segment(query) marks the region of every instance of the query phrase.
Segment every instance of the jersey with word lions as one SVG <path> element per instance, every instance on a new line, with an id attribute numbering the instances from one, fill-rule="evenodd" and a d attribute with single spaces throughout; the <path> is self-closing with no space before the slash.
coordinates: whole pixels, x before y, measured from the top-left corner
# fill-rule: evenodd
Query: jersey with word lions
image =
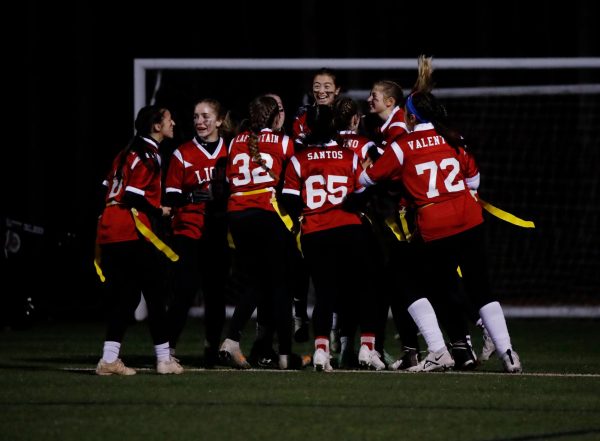
<path id="1" fill-rule="evenodd" d="M 231 141 L 229 148 L 229 156 L 226 173 L 230 189 L 230 195 L 228 203 L 228 211 L 239 211 L 251 208 L 258 208 L 270 211 L 274 211 L 271 201 L 283 171 L 284 164 L 294 153 L 293 144 L 288 136 L 268 129 L 262 129 L 258 136 L 258 148 L 263 164 L 258 163 L 252 158 L 248 148 L 248 138 L 251 132 L 246 131 L 239 134 Z"/>
<path id="2" fill-rule="evenodd" d="M 182 145 L 173 152 L 165 181 L 165 193 L 179 193 L 186 197 L 195 190 L 210 191 L 210 181 L 214 178 L 215 168 L 219 160 L 226 160 L 227 150 L 224 140 L 220 138 L 215 150 L 212 154 L 195 138 Z M 172 229 L 174 234 L 179 234 L 198 240 L 202 235 L 206 205 L 205 201 L 191 203 L 173 209 Z"/>
<path id="3" fill-rule="evenodd" d="M 98 223 L 97 240 L 98 244 L 138 240 L 139 237 L 130 207 L 121 204 L 125 191 L 129 191 L 142 196 L 154 207 L 159 208 L 161 197 L 161 171 L 160 167 L 161 159 L 156 141 L 144 137 L 145 143 L 144 160 L 134 151 L 119 154 L 113 162 L 111 170 L 107 178 L 102 184 L 108 188 L 106 196 L 106 206 Z M 149 228 L 152 228 L 147 214 L 140 211 L 138 215 L 141 222 Z M 121 171 L 123 176 L 120 181 L 116 176 L 123 154 L 127 155 Z"/>
<path id="4" fill-rule="evenodd" d="M 358 183 L 360 173 L 357 155 L 352 150 L 339 146 L 335 141 L 330 141 L 326 146 L 309 146 L 291 158 L 286 170 L 285 181 L 282 192 L 302 197 L 304 203 L 302 229 L 302 234 L 307 234 L 318 231 L 349 225 L 362 223 L 358 214 L 343 210 L 341 204 L 346 195 L 354 191 L 362 190 Z"/>
<path id="5" fill-rule="evenodd" d="M 481 207 L 470 193 L 465 181 L 465 172 L 472 176 L 478 175 L 472 155 L 467 155 L 462 147 L 457 150 L 448 144 L 444 138 L 436 132 L 431 122 L 417 125 L 414 131 L 399 138 L 387 147 L 383 155 L 372 167 L 365 170 L 361 177 L 361 182 L 368 186 L 383 181 L 401 181 L 409 197 L 417 207 L 417 226 L 424 240 L 429 241 L 453 235 L 471 228 L 483 222 Z"/>

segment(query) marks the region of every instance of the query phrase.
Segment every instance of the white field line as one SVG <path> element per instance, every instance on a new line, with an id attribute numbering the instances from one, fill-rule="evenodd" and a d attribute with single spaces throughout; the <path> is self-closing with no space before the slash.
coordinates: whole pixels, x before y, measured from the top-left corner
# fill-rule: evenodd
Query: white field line
<path id="1" fill-rule="evenodd" d="M 499 372 L 479 372 L 475 371 L 467 372 L 450 371 L 448 372 L 434 372 L 426 374 L 464 375 L 473 376 L 496 376 L 498 375 L 510 377 L 517 377 L 521 376 L 534 377 L 554 377 L 577 378 L 600 378 L 600 374 L 553 373 L 532 373 L 510 374 Z M 218 368 L 214 369 L 196 368 L 186 368 L 184 365 L 185 373 L 212 372 L 222 373 L 227 372 L 231 373 L 262 372 L 286 374 L 292 374 L 304 372 L 314 372 L 309 368 L 301 370 L 256 369 L 250 369 L 244 370 L 229 368 Z M 347 374 L 394 374 L 417 375 L 424 375 L 427 373 L 417 373 L 402 371 L 390 371 L 388 370 L 380 371 L 336 369 L 332 372 L 322 374 L 327 375 L 334 373 Z M 78 372 L 94 372 L 95 368 L 63 367 L 59 370 Z M 145 372 L 155 372 L 155 368 L 135 368 L 136 371 Z"/>

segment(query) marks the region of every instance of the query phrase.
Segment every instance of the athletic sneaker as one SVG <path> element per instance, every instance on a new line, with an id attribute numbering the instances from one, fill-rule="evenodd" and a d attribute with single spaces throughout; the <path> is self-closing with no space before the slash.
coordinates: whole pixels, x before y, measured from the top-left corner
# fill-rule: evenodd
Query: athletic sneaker
<path id="1" fill-rule="evenodd" d="M 219 353 L 220 358 L 228 365 L 235 368 L 242 369 L 250 369 L 251 365 L 247 361 L 240 348 L 239 344 L 240 343 L 230 339 L 225 339 L 220 348 Z"/>
<path id="2" fill-rule="evenodd" d="M 333 371 L 330 362 L 330 355 L 320 348 L 315 351 L 313 358 L 313 362 L 314 370 L 318 372 L 329 372 Z"/>
<path id="3" fill-rule="evenodd" d="M 251 366 L 255 368 L 270 369 L 277 369 L 279 366 L 278 362 L 279 356 L 272 346 L 267 346 L 256 340 L 252 347 L 249 355 L 247 360 Z"/>
<path id="4" fill-rule="evenodd" d="M 412 372 L 425 372 L 444 371 L 454 367 L 454 361 L 451 356 L 449 351 L 445 348 L 444 348 L 438 352 L 429 352 L 426 358 L 419 363 L 418 365 L 408 368 L 407 371 Z"/>
<path id="5" fill-rule="evenodd" d="M 495 346 L 492 339 L 484 325 L 481 325 L 482 331 L 483 345 L 482 350 L 480 356 L 480 361 L 487 361 L 495 352 Z"/>
<path id="6" fill-rule="evenodd" d="M 362 368 L 366 368 L 379 371 L 384 370 L 386 366 L 381 360 L 379 352 L 369 349 L 367 345 L 363 344 L 359 349 L 358 360 L 359 364 Z"/>
<path id="7" fill-rule="evenodd" d="M 414 348 L 404 347 L 404 352 L 401 358 L 400 358 L 388 366 L 390 370 L 406 370 L 419 364 L 419 355 L 418 351 Z"/>
<path id="8" fill-rule="evenodd" d="M 179 363 L 177 359 L 172 356 L 169 360 L 165 361 L 157 361 L 156 369 L 158 374 L 182 374 L 184 371 L 183 367 Z"/>
<path id="9" fill-rule="evenodd" d="M 97 375 L 105 376 L 108 375 L 121 375 L 126 376 L 135 375 L 136 371 L 133 369 L 125 366 L 123 362 L 119 358 L 110 364 L 102 359 L 100 359 L 97 365 L 96 372 Z"/>
<path id="10" fill-rule="evenodd" d="M 454 369 L 457 370 L 474 370 L 477 365 L 477 359 L 474 351 L 468 339 L 466 340 L 460 340 L 456 342 L 451 345 L 452 356 L 455 362 Z"/>
<path id="11" fill-rule="evenodd" d="M 303 343 L 309 341 L 309 323 L 307 319 L 300 317 L 294 317 L 294 341 L 298 343 Z"/>
<path id="12" fill-rule="evenodd" d="M 501 357 L 503 364 L 505 372 L 510 373 L 522 373 L 522 368 L 519 356 L 514 350 L 508 349 Z"/>

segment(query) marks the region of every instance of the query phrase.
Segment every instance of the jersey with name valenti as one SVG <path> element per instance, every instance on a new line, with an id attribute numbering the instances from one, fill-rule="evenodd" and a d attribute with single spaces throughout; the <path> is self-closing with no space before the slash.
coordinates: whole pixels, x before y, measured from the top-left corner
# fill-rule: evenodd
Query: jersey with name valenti
<path id="1" fill-rule="evenodd" d="M 251 132 L 246 131 L 239 134 L 231 141 L 229 148 L 229 155 L 226 174 L 230 190 L 230 195 L 228 203 L 228 211 L 239 211 L 253 208 L 257 208 L 269 211 L 275 211 L 270 201 L 278 184 L 283 171 L 284 162 L 288 160 L 294 153 L 293 144 L 288 136 L 268 129 L 262 129 L 258 137 L 258 149 L 264 166 L 253 160 L 248 148 L 248 138 Z"/>
<path id="2" fill-rule="evenodd" d="M 99 244 L 138 240 L 139 236 L 129 207 L 122 204 L 123 196 L 126 190 L 142 196 L 153 206 L 159 209 L 161 197 L 161 182 L 160 155 L 156 141 L 144 137 L 145 144 L 143 153 L 144 161 L 136 152 L 120 153 L 113 162 L 111 170 L 103 184 L 107 187 L 106 204 L 102 215 L 98 223 L 97 240 Z M 122 179 L 117 179 L 117 170 L 120 165 L 122 154 L 127 154 L 122 170 Z M 151 228 L 150 222 L 146 214 L 140 211 L 139 218 L 147 227 Z"/>
<path id="3" fill-rule="evenodd" d="M 324 146 L 309 146 L 292 157 L 287 167 L 284 185 L 282 192 L 302 197 L 304 203 L 302 227 L 302 235 L 347 225 L 360 224 L 361 220 L 358 214 L 346 211 L 342 208 L 341 204 L 347 194 L 362 190 L 358 183 L 358 179 L 360 175 L 358 157 L 352 150 L 339 146 L 335 141 L 331 141 Z"/>
<path id="4" fill-rule="evenodd" d="M 417 226 L 425 242 L 446 237 L 459 233 L 482 223 L 483 219 L 481 208 L 469 191 L 465 181 L 464 171 L 471 170 L 474 164 L 472 156 L 465 154 L 463 148 L 456 149 L 449 145 L 443 137 L 437 133 L 431 123 L 418 124 L 413 131 L 393 142 L 375 164 L 362 173 L 360 180 L 363 185 L 367 186 L 384 181 L 402 181 L 408 196 L 417 207 Z"/>
<path id="5" fill-rule="evenodd" d="M 195 190 L 209 191 L 210 182 L 212 178 L 218 161 L 227 159 L 227 149 L 223 138 L 219 139 L 216 149 L 212 154 L 204 148 L 198 140 L 195 138 L 182 145 L 173 152 L 165 182 L 165 193 L 178 193 L 186 196 Z M 173 209 L 172 229 L 174 234 L 179 234 L 198 240 L 202 235 L 206 205 L 205 201 L 191 203 Z"/>

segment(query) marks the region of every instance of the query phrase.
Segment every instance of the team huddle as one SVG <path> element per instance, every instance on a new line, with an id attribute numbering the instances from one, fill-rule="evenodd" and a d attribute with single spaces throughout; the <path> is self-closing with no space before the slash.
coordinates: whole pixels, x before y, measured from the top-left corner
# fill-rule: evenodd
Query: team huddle
<path id="1" fill-rule="evenodd" d="M 174 354 L 195 296 L 201 289 L 205 311 L 204 365 L 208 368 L 221 364 L 239 368 L 303 369 L 311 364 L 316 372 L 355 368 L 420 372 L 473 369 L 495 353 L 506 373 L 521 373 L 521 361 L 513 348 L 502 308 L 494 298 L 487 275 L 482 212 L 477 193 L 481 174 L 463 136 L 449 125 L 445 109 L 433 94 L 431 58 L 419 57 L 418 79 L 408 97 L 397 83 L 385 79 L 374 84 L 367 100 L 372 127 L 366 127 L 356 101 L 341 95 L 334 71 L 324 68 L 315 73 L 312 86 L 314 103 L 300 109 L 294 121 L 291 136 L 284 132 L 285 110 L 278 94 L 259 95 L 249 105 L 247 119 L 234 129 L 226 111 L 215 99 L 203 99 L 194 104 L 194 138 L 175 149 L 164 173 L 158 147 L 165 138 L 173 138 L 174 122 L 168 109 L 155 105 L 141 108 L 135 122 L 136 134 L 126 148 L 118 154 L 104 183 L 107 190 L 97 236 L 101 257 L 97 261 L 106 280 L 108 323 L 102 356 L 96 368 L 97 375 L 132 375 L 137 373 L 118 358 L 124 334 L 143 291 L 148 309 L 148 320 L 156 356 L 156 371 L 161 374 L 179 374 L 185 371 Z M 386 325 L 390 309 L 403 352 L 393 358 L 385 348 Z M 233 275 L 239 287 L 234 313 L 225 330 L 225 284 Z M 256 310 L 258 330 L 247 358 L 240 348 L 241 334 Z M 468 332 L 473 323 L 483 331 L 484 347 L 478 358 Z M 302 356 L 293 352 L 293 344 L 309 341 L 311 324 L 315 352 Z M 158 219 L 170 223 L 165 243 L 153 231 Z M 311 283 L 314 291 L 314 308 L 309 321 L 307 298 Z M 419 334 L 428 348 L 421 357 Z M 166 258 L 172 261 L 164 272 Z"/>

